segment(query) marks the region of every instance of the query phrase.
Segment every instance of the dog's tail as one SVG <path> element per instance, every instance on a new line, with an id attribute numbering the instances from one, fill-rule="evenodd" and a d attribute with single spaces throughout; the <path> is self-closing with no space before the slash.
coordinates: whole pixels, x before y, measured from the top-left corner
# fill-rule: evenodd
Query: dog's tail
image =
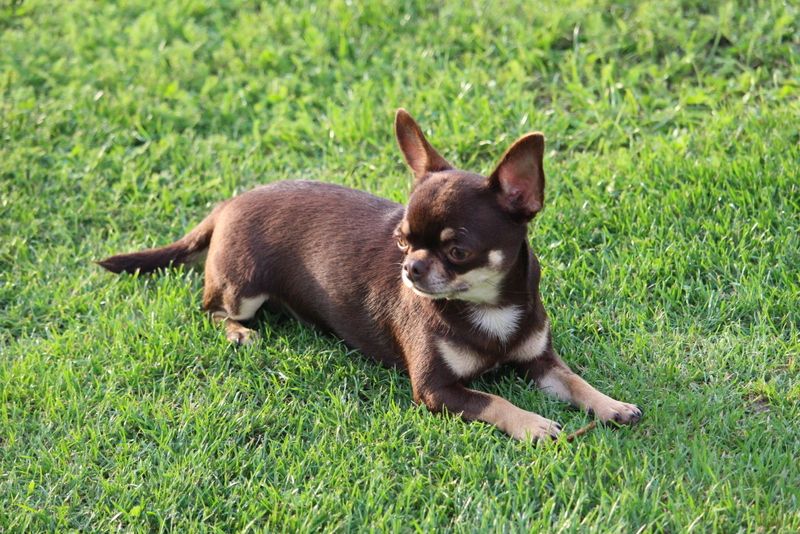
<path id="1" fill-rule="evenodd" d="M 126 272 L 131 273 L 138 271 L 142 273 L 148 273 L 175 265 L 192 263 L 198 259 L 202 258 L 209 245 L 217 217 L 225 203 L 219 205 L 198 225 L 186 235 L 172 244 L 131 253 L 115 255 L 97 262 L 100 266 L 114 273 Z"/>

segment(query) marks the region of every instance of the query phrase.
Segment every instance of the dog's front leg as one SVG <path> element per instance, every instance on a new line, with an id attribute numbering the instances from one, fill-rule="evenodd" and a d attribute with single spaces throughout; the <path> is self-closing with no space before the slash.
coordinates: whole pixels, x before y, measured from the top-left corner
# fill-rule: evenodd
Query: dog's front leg
<path id="1" fill-rule="evenodd" d="M 616 400 L 600 392 L 572 371 L 558 356 L 552 348 L 548 347 L 543 353 L 526 361 L 514 364 L 518 371 L 526 378 L 534 381 L 541 390 L 550 395 L 573 404 L 578 407 L 596 415 L 601 421 L 606 422 L 612 421 L 621 424 L 634 424 L 641 418 L 642 412 L 637 406 Z"/>
<path id="2" fill-rule="evenodd" d="M 459 383 L 433 385 L 424 379 L 415 380 L 412 374 L 412 385 L 414 389 L 414 398 L 416 402 L 425 404 L 430 411 L 437 413 L 446 408 L 448 411 L 459 415 L 466 420 L 479 420 L 493 425 L 516 439 L 526 439 L 537 440 L 547 437 L 555 437 L 561 432 L 561 426 L 556 422 L 520 408 L 500 397 L 470 389 Z"/>
<path id="3" fill-rule="evenodd" d="M 555 437 L 561 432 L 561 426 L 556 422 L 543 417 L 535 413 L 524 410 L 514 405 L 501 397 L 470 389 L 460 384 L 452 384 L 447 386 L 442 386 L 435 389 L 425 390 L 415 394 L 415 401 L 424 403 L 432 412 L 440 412 L 445 408 L 450 412 L 458 414 L 465 419 L 482 421 L 493 425 L 518 440 L 528 439 L 537 440 L 547 437 Z"/>

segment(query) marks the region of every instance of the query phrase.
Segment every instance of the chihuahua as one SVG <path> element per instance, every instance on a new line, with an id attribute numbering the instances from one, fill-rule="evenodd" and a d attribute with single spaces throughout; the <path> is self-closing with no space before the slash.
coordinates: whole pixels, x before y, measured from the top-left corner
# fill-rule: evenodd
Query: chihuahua
<path id="1" fill-rule="evenodd" d="M 514 438 L 536 440 L 560 434 L 560 424 L 518 407 L 501 397 L 468 388 L 469 381 L 500 364 L 508 364 L 547 393 L 592 413 L 602 421 L 631 425 L 641 418 L 641 409 L 601 393 L 569 369 L 553 348 L 549 322 L 539 294 L 540 266 L 527 241 L 527 225 L 543 207 L 545 179 L 543 168 L 544 136 L 540 133 L 527 133 L 511 145 L 489 177 L 453 168 L 430 144 L 413 118 L 403 108 L 396 113 L 395 132 L 399 147 L 415 178 L 407 206 L 340 186 L 308 181 L 286 181 L 263 186 L 220 203 L 200 224 L 177 242 L 163 247 L 109 257 L 98 264 L 113 272 L 149 272 L 176 264 L 192 263 L 206 256 L 203 307 L 216 322 L 224 323 L 228 339 L 237 344 L 251 343 L 258 335 L 241 323 L 252 319 L 265 300 L 278 304 L 300 320 L 341 337 L 346 344 L 384 364 L 405 369 L 410 377 L 414 400 L 434 412 L 447 411 L 494 425 Z"/>

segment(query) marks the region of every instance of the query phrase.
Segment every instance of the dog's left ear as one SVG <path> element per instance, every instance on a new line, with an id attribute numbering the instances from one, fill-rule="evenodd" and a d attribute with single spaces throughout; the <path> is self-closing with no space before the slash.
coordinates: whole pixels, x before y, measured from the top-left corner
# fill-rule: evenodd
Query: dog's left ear
<path id="1" fill-rule="evenodd" d="M 397 110 L 395 121 L 395 129 L 397 140 L 405 159 L 415 176 L 415 185 L 419 184 L 429 173 L 452 169 L 451 165 L 430 145 L 418 125 L 406 110 L 401 108 Z"/>
<path id="2" fill-rule="evenodd" d="M 511 145 L 502 157 L 499 164 L 488 179 L 490 187 L 497 192 L 499 201 L 502 207 L 511 214 L 514 219 L 526 222 L 530 221 L 543 207 L 545 179 L 543 168 L 544 140 L 543 134 L 537 132 L 524 135 Z"/>

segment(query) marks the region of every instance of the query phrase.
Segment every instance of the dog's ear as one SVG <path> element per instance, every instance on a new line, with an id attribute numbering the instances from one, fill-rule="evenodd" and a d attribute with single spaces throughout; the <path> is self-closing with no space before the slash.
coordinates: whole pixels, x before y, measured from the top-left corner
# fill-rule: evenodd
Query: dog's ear
<path id="1" fill-rule="evenodd" d="M 511 214 L 514 219 L 528 222 L 543 208 L 545 179 L 543 168 L 544 138 L 543 134 L 537 132 L 527 134 L 515 141 L 502 157 L 499 164 L 488 179 L 490 187 L 497 192 L 499 201 L 502 207 Z"/>
<path id="2" fill-rule="evenodd" d="M 407 111 L 401 108 L 396 112 L 395 125 L 396 138 L 407 163 L 414 173 L 415 177 L 415 185 L 421 182 L 429 173 L 452 169 L 451 165 L 430 145 L 417 124 Z"/>

